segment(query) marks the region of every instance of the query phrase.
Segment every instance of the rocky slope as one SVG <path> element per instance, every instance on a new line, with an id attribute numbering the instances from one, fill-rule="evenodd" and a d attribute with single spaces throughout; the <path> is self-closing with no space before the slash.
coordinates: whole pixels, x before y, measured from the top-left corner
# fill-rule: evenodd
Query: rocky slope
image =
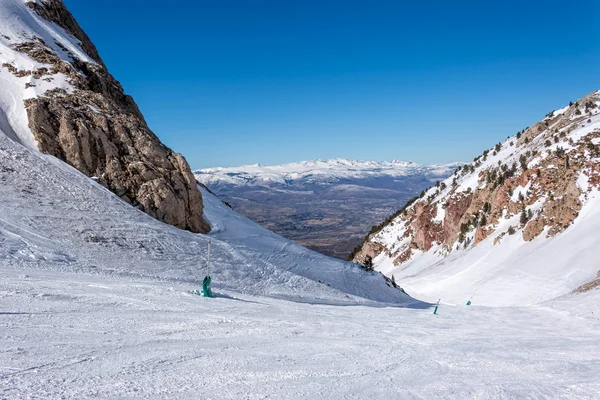
<path id="1" fill-rule="evenodd" d="M 0 6 L 0 82 L 3 87 L 0 91 L 0 127 L 8 136 L 24 145 L 52 155 L 70 164 L 88 176 L 93 177 L 124 200 L 156 218 L 174 226 L 194 232 L 207 232 L 209 227 L 203 217 L 202 197 L 196 186 L 195 179 L 185 159 L 164 145 L 149 128 L 134 101 L 108 71 L 95 47 L 60 0 L 3 0 Z"/>
<path id="2" fill-rule="evenodd" d="M 456 275 L 473 273 L 478 268 L 494 267 L 499 275 L 507 266 L 505 256 L 520 249 L 534 250 L 538 245 L 562 243 L 566 246 L 562 254 L 574 252 L 579 263 L 569 264 L 555 257 L 552 267 L 579 276 L 570 285 L 572 289 L 594 278 L 600 265 L 594 264 L 590 247 L 580 254 L 575 252 L 577 234 L 573 227 L 578 225 L 582 214 L 594 216 L 592 221 L 586 220 L 586 224 L 600 222 L 596 213 L 596 194 L 600 188 L 600 92 L 593 92 L 576 102 L 548 114 L 543 120 L 485 151 L 471 163 L 458 168 L 453 176 L 432 187 L 371 231 L 362 245 L 358 247 L 352 256 L 353 260 L 360 263 L 373 258 L 376 269 L 396 278 L 417 279 L 424 270 L 433 271 L 440 266 L 456 268 L 452 276 L 454 284 L 462 279 Z M 541 255 L 527 261 L 526 267 L 549 270 L 550 266 L 535 265 L 541 260 Z M 469 252 L 480 254 L 478 261 L 467 261 Z M 472 290 L 478 286 L 475 280 L 484 278 L 473 275 Z M 556 237 L 569 234 L 572 229 L 572 234 L 560 240 L 552 241 Z M 479 247 L 486 250 L 472 252 Z M 416 290 L 425 289 L 416 284 Z"/>

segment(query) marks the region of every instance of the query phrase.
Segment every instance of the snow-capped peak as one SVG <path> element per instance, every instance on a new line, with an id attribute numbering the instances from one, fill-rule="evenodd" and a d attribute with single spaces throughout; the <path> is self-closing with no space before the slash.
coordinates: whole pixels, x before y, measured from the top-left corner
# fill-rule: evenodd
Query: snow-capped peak
<path id="1" fill-rule="evenodd" d="M 257 164 L 234 167 L 223 167 L 199 169 L 194 171 L 196 178 L 204 184 L 226 184 L 237 185 L 260 184 L 266 181 L 284 184 L 289 181 L 293 181 L 302 179 L 315 183 L 322 181 L 330 182 L 345 179 L 361 179 L 385 176 L 390 177 L 401 177 L 421 173 L 433 179 L 437 176 L 445 176 L 462 163 L 423 165 L 412 162 L 395 160 L 390 162 L 382 161 L 351 160 L 342 158 L 336 158 L 327 160 L 314 160 L 269 166 Z"/>

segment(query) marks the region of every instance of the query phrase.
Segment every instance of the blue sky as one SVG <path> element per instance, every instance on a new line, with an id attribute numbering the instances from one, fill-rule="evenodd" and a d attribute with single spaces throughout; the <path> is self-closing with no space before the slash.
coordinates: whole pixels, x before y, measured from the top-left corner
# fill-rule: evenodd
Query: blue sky
<path id="1" fill-rule="evenodd" d="M 110 70 L 137 102 L 154 132 L 170 147 L 184 154 L 193 168 L 261 163 L 272 164 L 312 159 L 342 158 L 376 160 L 402 159 L 424 163 L 468 161 L 502 139 L 543 118 L 545 114 L 600 87 L 600 34 L 597 28 L 600 2 L 593 0 L 575 2 L 555 1 L 410 1 L 241 1 L 63 0 L 96 45 Z"/>

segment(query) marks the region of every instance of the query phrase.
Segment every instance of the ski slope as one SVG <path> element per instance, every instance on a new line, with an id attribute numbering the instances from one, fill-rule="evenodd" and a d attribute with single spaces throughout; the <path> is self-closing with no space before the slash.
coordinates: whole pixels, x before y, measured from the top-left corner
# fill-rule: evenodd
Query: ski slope
<path id="1" fill-rule="evenodd" d="M 211 399 L 315 398 L 332 399 L 399 398 L 431 399 L 502 398 L 594 399 L 600 391 L 600 321 L 597 317 L 600 291 L 570 296 L 537 306 L 497 308 L 442 304 L 437 316 L 427 304 L 411 299 L 388 286 L 378 272 L 368 275 L 351 264 L 321 256 L 285 240 L 238 215 L 205 191 L 206 216 L 214 228 L 209 235 L 195 235 L 159 222 L 128 205 L 90 179 L 56 159 L 28 149 L 0 134 L 0 342 L 0 398 L 77 398 L 180 399 L 200 396 Z M 213 242 L 214 300 L 196 296 L 189 292 L 200 287 L 208 239 Z"/>
<path id="2" fill-rule="evenodd" d="M 162 399 L 202 398 L 207 399 L 366 399 L 597 399 L 600 392 L 600 320 L 590 314 L 600 302 L 600 291 L 571 297 L 547 305 L 524 308 L 491 308 L 476 306 L 441 306 L 437 316 L 429 310 L 368 305 L 321 305 L 221 292 L 221 297 L 207 299 L 186 293 L 187 283 L 163 282 L 143 277 L 108 276 L 3 266 L 0 288 L 0 398 L 75 399 L 93 398 Z"/>
<path id="3" fill-rule="evenodd" d="M 197 235 L 163 224 L 129 205 L 103 187 L 57 159 L 36 152 L 36 142 L 29 130 L 24 101 L 55 87 L 71 92 L 74 88 L 60 72 L 42 79 L 26 73 L 19 77 L 5 65 L 0 70 L 0 320 L 0 399 L 77 399 L 177 399 L 197 397 L 212 399 L 287 399 L 310 398 L 335 399 L 394 398 L 423 399 L 520 398 L 595 399 L 600 391 L 600 348 L 599 291 L 567 295 L 541 303 L 533 294 L 528 307 L 483 308 L 479 296 L 469 308 L 463 305 L 472 280 L 462 279 L 463 291 L 452 306 L 445 298 L 436 316 L 430 305 L 394 289 L 378 272 L 366 273 L 356 265 L 316 254 L 266 230 L 232 211 L 204 189 L 205 216 L 213 228 L 209 235 Z M 0 0 L 0 52 L 4 61 L 20 71 L 36 71 L 43 67 L 14 49 L 14 45 L 40 38 L 68 63 L 71 55 L 93 63 L 70 34 L 25 8 L 26 0 Z M 383 165 L 333 160 L 324 165 L 305 165 L 306 176 L 320 170 L 326 179 L 341 171 L 362 176 L 416 166 L 407 164 Z M 209 239 L 212 245 L 213 300 L 193 295 L 204 277 Z M 448 281 L 442 268 L 431 275 L 423 263 L 419 276 L 432 286 Z M 555 286 L 580 278 L 556 276 Z M 435 300 L 439 287 L 422 297 Z M 516 252 L 511 261 L 516 263 L 527 255 Z M 515 286 L 497 289 L 507 297 Z M 521 283 L 519 293 L 536 293 Z M 595 235 L 592 226 L 580 234 Z"/>
<path id="4" fill-rule="evenodd" d="M 391 262 L 383 263 L 378 269 L 385 273 L 394 273 L 396 279 L 408 293 L 420 299 L 435 301 L 440 297 L 445 301 L 458 305 L 475 293 L 474 297 L 479 303 L 492 306 L 533 305 L 561 296 L 594 279 L 600 272 L 600 237 L 597 233 L 600 219 L 600 192 L 594 191 L 588 194 L 589 199 L 575 224 L 562 234 L 550 239 L 541 235 L 530 242 L 525 242 L 520 235 L 506 236 L 501 246 L 493 243 L 496 234 L 482 242 L 477 246 L 466 250 L 458 250 L 445 257 L 435 254 L 425 254 L 401 269 L 396 269 Z M 506 226 L 517 223 L 518 215 L 513 220 L 505 222 Z"/>
<path id="5" fill-rule="evenodd" d="M 2 247 L 0 262 L 21 266 L 96 274 L 153 277 L 157 279 L 189 282 L 191 287 L 201 282 L 205 273 L 207 242 L 213 240 L 213 281 L 217 290 L 222 288 L 244 293 L 315 302 L 324 301 L 357 302 L 379 301 L 410 304 L 415 302 L 400 291 L 389 286 L 380 273 L 367 274 L 355 264 L 329 258 L 306 249 L 272 233 L 234 212 L 209 193 L 204 192 L 207 218 L 213 226 L 214 235 L 198 235 L 169 226 L 157 221 L 126 203 L 104 188 L 69 166 L 54 158 L 20 146 L 0 133 L 0 243 Z"/>

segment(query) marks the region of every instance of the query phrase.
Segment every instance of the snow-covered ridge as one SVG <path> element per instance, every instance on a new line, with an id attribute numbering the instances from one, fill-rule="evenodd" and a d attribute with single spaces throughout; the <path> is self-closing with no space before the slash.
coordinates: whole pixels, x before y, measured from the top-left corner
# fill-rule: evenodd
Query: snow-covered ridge
<path id="1" fill-rule="evenodd" d="M 485 151 L 470 163 L 458 168 L 451 177 L 425 191 L 422 196 L 376 228 L 355 255 L 354 261 L 362 262 L 369 257 L 373 259 L 377 269 L 390 276 L 415 295 L 431 300 L 441 297 L 451 301 L 461 301 L 477 290 L 478 301 L 493 305 L 533 304 L 559 296 L 595 279 L 600 270 L 597 249 L 600 245 L 600 237 L 593 233 L 600 224 L 600 93 L 593 92 L 578 101 L 551 112 L 540 122 L 523 130 Z"/>
<path id="2" fill-rule="evenodd" d="M 54 23 L 44 20 L 25 4 L 30 3 L 45 4 L 39 1 L 33 2 L 26 0 L 1 0 L 0 5 L 0 128 L 5 134 L 30 148 L 37 148 L 37 144 L 28 126 L 28 120 L 24 100 L 38 97 L 47 91 L 58 88 L 70 93 L 73 89 L 66 75 L 61 72 L 54 73 L 46 64 L 36 61 L 22 51 L 18 50 L 19 46 L 33 42 L 37 42 L 49 48 L 64 62 L 72 63 L 75 58 L 88 63 L 96 62 L 82 50 L 79 40 Z"/>
<path id="3" fill-rule="evenodd" d="M 432 178 L 445 176 L 461 163 L 423 165 L 408 161 L 395 160 L 388 162 L 337 159 L 307 161 L 271 166 L 265 166 L 258 164 L 235 167 L 222 167 L 201 169 L 193 171 L 197 179 L 205 185 L 217 184 L 244 185 L 260 185 L 266 182 L 285 185 L 289 181 L 305 180 L 312 183 L 339 181 L 345 179 L 362 179 L 385 176 L 390 177 L 403 177 L 409 175 L 424 174 Z"/>
<path id="4" fill-rule="evenodd" d="M 94 45 L 61 0 L 38 2 L 22 0 L 1 0 L 0 5 L 0 130 L 11 139 L 27 147 L 60 158 L 89 177 L 97 177 L 99 182 L 127 201 L 156 218 L 178 227 L 196 232 L 207 232 L 209 227 L 202 217 L 202 198 L 188 164 L 183 157 L 166 147 L 150 129 L 133 99 L 126 95 L 120 83 L 109 73 Z"/>

